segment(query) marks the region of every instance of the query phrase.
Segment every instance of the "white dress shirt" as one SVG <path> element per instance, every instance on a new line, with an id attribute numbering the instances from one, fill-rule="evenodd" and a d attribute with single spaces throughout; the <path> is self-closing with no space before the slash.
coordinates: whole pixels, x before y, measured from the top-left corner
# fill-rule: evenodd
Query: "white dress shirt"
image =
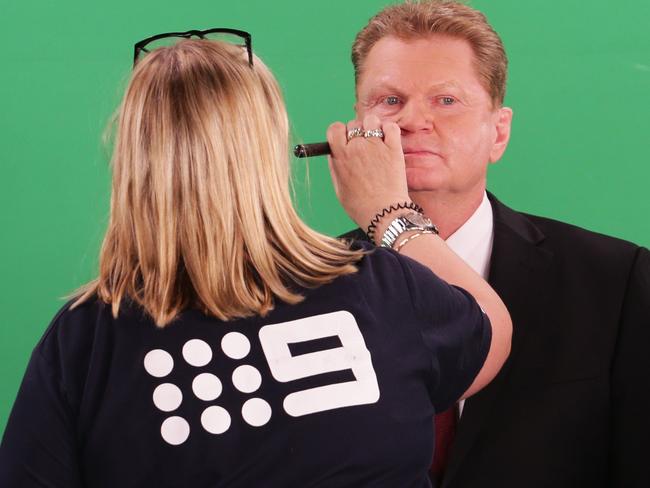
<path id="1" fill-rule="evenodd" d="M 492 251 L 494 234 L 493 229 L 493 217 L 492 208 L 486 193 L 484 193 L 483 199 L 480 205 L 468 220 L 455 232 L 446 240 L 447 245 L 473 269 L 485 279 L 488 277 L 491 253 Z M 464 400 L 460 400 L 458 406 L 460 416 L 464 406 Z"/>

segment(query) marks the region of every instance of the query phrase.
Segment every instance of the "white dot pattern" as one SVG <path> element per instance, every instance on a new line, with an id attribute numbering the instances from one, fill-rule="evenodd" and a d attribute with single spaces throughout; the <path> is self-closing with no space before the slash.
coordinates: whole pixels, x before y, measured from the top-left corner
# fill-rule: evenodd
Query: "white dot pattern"
<path id="1" fill-rule="evenodd" d="M 200 367 L 207 365 L 212 359 L 212 350 L 208 344 L 204 341 L 199 339 L 192 339 L 187 341 L 183 347 L 182 352 L 184 358 L 191 366 Z"/>
<path id="2" fill-rule="evenodd" d="M 270 420 L 272 413 L 270 405 L 264 400 L 260 398 L 252 398 L 245 402 L 242 408 L 242 416 L 247 423 L 252 426 L 257 427 L 265 425 Z"/>
<path id="3" fill-rule="evenodd" d="M 210 372 L 201 372 L 194 377 L 191 387 L 196 398 L 208 402 L 214 401 L 222 395 L 224 387 L 219 377 Z M 183 394 L 179 386 L 166 381 L 155 388 L 152 397 L 155 407 L 162 412 L 172 412 L 178 409 L 184 401 Z M 226 433 L 232 424 L 232 416 L 223 406 L 211 405 L 204 409 L 200 419 L 202 427 L 209 433 L 216 435 Z M 266 400 L 257 397 L 248 399 L 242 406 L 241 414 L 244 421 L 250 426 L 259 427 L 268 423 L 272 416 L 272 408 Z M 258 391 L 262 383 L 262 374 L 257 368 L 249 364 L 243 364 L 235 368 L 231 378 L 233 386 L 240 392 L 248 394 Z M 162 349 L 153 349 L 144 356 L 144 367 L 148 374 L 156 378 L 163 378 L 171 374 L 175 366 L 174 359 L 170 353 Z M 196 338 L 186 341 L 182 348 L 182 357 L 189 366 L 202 367 L 207 365 L 213 360 L 213 351 L 210 345 L 203 340 Z M 174 446 L 182 444 L 190 437 L 190 426 L 187 420 L 179 416 L 170 416 L 163 421 L 160 430 L 163 441 Z M 244 359 L 251 352 L 251 342 L 244 334 L 237 332 L 229 332 L 222 337 L 220 346 L 226 357 L 236 360 Z"/>
<path id="4" fill-rule="evenodd" d="M 186 441 L 189 436 L 190 430 L 188 422 L 181 417 L 177 416 L 167 418 L 162 424 L 161 429 L 161 434 L 163 438 L 168 444 L 175 445 L 179 445 Z"/>
<path id="5" fill-rule="evenodd" d="M 172 356 L 167 352 L 161 349 L 154 349 L 147 353 L 144 359 L 144 366 L 146 371 L 152 376 L 159 378 L 165 377 L 173 370 L 174 362 Z"/>
<path id="6" fill-rule="evenodd" d="M 222 392 L 222 384 L 218 377 L 210 373 L 202 373 L 195 377 L 192 384 L 192 388 L 195 395 L 200 399 L 206 401 L 210 401 L 214 400 L 220 396 Z"/>
<path id="7" fill-rule="evenodd" d="M 231 418 L 229 413 L 224 408 L 217 406 L 212 406 L 205 409 L 201 416 L 201 424 L 207 432 L 214 434 L 221 434 L 227 431 L 231 424 Z"/>
<path id="8" fill-rule="evenodd" d="M 177 409 L 181 405 L 183 396 L 181 390 L 175 385 L 171 383 L 165 383 L 158 386 L 153 393 L 153 401 L 156 407 L 162 411 L 169 412 Z"/>
<path id="9" fill-rule="evenodd" d="M 237 332 L 230 332 L 224 336 L 221 342 L 221 346 L 224 353 L 229 357 L 233 359 L 242 359 L 247 356 L 251 348 L 250 342 L 246 336 Z"/>
<path id="10" fill-rule="evenodd" d="M 254 367 L 250 365 L 242 365 L 235 369 L 232 375 L 232 380 L 234 385 L 240 392 L 247 393 L 252 393 L 259 389 L 262 379 L 260 372 Z"/>

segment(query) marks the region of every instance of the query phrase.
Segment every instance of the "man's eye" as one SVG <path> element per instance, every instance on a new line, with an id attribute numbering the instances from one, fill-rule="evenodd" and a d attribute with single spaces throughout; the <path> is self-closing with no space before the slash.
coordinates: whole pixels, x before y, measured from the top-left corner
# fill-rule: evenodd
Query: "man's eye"
<path id="1" fill-rule="evenodd" d="M 443 105 L 452 105 L 455 103 L 455 99 L 452 97 L 441 97 L 440 99 L 440 103 Z"/>
<path id="2" fill-rule="evenodd" d="M 399 103 L 399 98 L 395 96 L 387 96 L 384 101 L 388 105 L 395 105 Z"/>

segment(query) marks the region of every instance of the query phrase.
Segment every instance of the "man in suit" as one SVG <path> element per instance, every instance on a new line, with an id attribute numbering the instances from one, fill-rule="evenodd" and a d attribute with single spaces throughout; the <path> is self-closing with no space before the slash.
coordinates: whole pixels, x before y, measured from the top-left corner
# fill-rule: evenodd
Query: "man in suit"
<path id="1" fill-rule="evenodd" d="M 501 40 L 480 12 L 455 2 L 428 1 L 386 7 L 356 37 L 352 54 L 356 78 L 356 119 L 347 128 L 359 127 L 365 118 L 377 115 L 381 121 L 396 122 L 400 128 L 409 196 L 437 226 L 443 240 L 491 283 L 510 310 L 514 327 L 511 357 L 493 383 L 458 407 L 459 419 L 451 443 L 437 444 L 438 455 L 448 453 L 436 461 L 436 481 L 445 488 L 497 487 L 509 488 L 649 487 L 650 415 L 650 253 L 645 248 L 553 220 L 515 212 L 486 191 L 487 166 L 501 157 L 509 141 L 512 110 L 503 106 L 507 61 Z M 368 238 L 360 228 L 347 237 Z M 372 168 L 373 161 L 357 161 Z"/>

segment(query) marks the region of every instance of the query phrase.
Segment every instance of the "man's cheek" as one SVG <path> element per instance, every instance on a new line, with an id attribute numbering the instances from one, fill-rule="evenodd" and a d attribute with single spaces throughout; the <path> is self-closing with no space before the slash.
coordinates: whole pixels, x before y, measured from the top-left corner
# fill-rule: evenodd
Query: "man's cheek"
<path id="1" fill-rule="evenodd" d="M 387 107 L 379 105 L 368 107 L 363 110 L 364 115 L 374 115 L 378 117 L 382 121 L 396 121 L 399 114 L 397 110 Z"/>

